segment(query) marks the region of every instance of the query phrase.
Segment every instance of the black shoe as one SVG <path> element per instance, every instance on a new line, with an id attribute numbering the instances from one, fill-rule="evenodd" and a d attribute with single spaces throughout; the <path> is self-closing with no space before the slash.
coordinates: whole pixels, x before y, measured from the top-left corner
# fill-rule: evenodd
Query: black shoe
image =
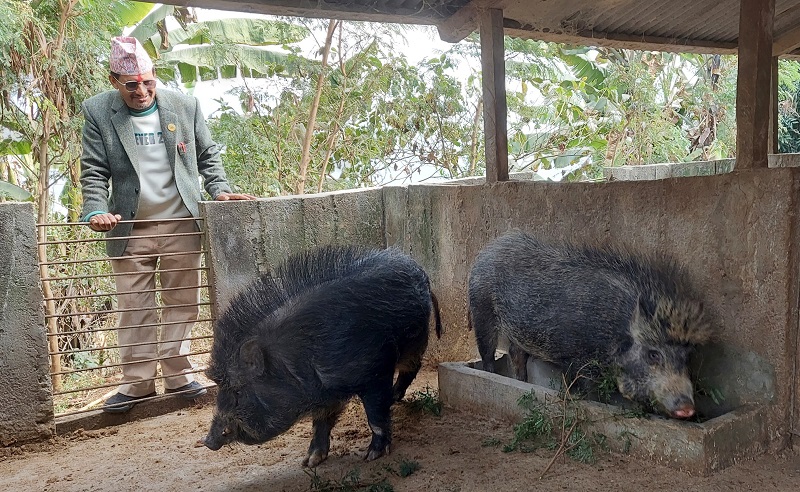
<path id="1" fill-rule="evenodd" d="M 180 397 L 186 399 L 192 400 L 204 395 L 207 393 L 207 389 L 200 384 L 196 381 L 192 381 L 192 382 L 188 384 L 175 389 L 165 389 L 165 393 L 175 393 Z"/>
<path id="2" fill-rule="evenodd" d="M 143 399 L 153 397 L 157 395 L 155 392 L 141 397 L 133 397 L 118 392 L 105 401 L 102 410 L 108 413 L 124 413 L 129 411 L 138 402 Z"/>

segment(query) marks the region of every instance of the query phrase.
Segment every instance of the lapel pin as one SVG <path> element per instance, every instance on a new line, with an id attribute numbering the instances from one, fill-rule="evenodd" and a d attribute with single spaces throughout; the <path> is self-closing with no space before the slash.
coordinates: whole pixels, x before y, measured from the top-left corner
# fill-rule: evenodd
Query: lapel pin
<path id="1" fill-rule="evenodd" d="M 177 129 L 176 128 L 175 124 L 171 123 L 170 122 L 167 126 L 168 130 L 172 132 L 173 132 Z"/>

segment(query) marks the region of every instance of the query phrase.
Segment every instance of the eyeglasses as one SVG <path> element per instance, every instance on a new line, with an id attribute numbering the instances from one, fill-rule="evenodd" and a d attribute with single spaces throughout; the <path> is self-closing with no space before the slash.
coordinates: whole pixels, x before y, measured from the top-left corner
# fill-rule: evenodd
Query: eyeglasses
<path id="1" fill-rule="evenodd" d="M 157 80 L 147 80 L 139 82 L 135 81 L 122 82 L 118 78 L 114 77 L 114 78 L 119 84 L 123 85 L 127 91 L 131 93 L 135 92 L 138 88 L 139 84 L 143 84 L 147 90 L 156 88 Z"/>

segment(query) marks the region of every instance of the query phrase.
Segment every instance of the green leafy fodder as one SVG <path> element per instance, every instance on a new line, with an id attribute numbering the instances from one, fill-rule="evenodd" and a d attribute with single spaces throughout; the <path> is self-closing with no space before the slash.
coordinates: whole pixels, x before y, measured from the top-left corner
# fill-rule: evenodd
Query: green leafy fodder
<path id="1" fill-rule="evenodd" d="M 521 423 L 514 426 L 514 432 L 511 442 L 502 447 L 503 452 L 511 452 L 517 450 L 524 452 L 530 452 L 536 449 L 543 448 L 553 449 L 555 446 L 555 437 L 552 417 L 545 412 L 543 407 L 537 404 L 535 396 L 530 393 L 524 395 L 518 400 L 518 404 L 527 410 L 527 414 Z"/>
<path id="2" fill-rule="evenodd" d="M 599 433 L 592 433 L 592 435 L 587 435 L 583 430 L 576 430 L 570 436 L 568 440 L 569 448 L 565 453 L 574 460 L 583 463 L 592 464 L 597 461 L 596 447 L 605 451 L 608 447 L 606 443 L 606 436 Z"/>
<path id="3" fill-rule="evenodd" d="M 491 437 L 486 439 L 481 443 L 481 447 L 498 447 L 503 444 L 502 443 L 502 442 L 499 438 L 495 437 Z"/>
<path id="4" fill-rule="evenodd" d="M 715 405 L 720 405 L 724 402 L 725 398 L 724 394 L 719 388 L 711 386 L 703 379 L 699 379 L 695 384 L 695 394 L 709 397 Z"/>
<path id="5" fill-rule="evenodd" d="M 634 433 L 627 429 L 620 432 L 617 437 L 623 443 L 622 450 L 623 454 L 627 454 L 630 452 L 633 445 L 633 439 L 638 437 Z"/>
<path id="6" fill-rule="evenodd" d="M 617 384 L 619 377 L 619 373 L 620 371 L 618 367 L 607 367 L 600 370 L 599 380 L 597 382 L 597 386 L 598 400 L 604 403 L 608 403 L 611 401 L 611 397 L 618 391 Z"/>
<path id="7" fill-rule="evenodd" d="M 519 398 L 518 404 L 526 410 L 526 416 L 520 423 L 514 426 L 512 440 L 502 447 L 503 452 L 521 451 L 530 452 L 541 449 L 546 449 L 554 452 L 550 462 L 541 475 L 544 476 L 558 457 L 563 454 L 578 462 L 592 464 L 596 462 L 598 451 L 607 449 L 605 436 L 598 433 L 588 433 L 586 427 L 589 423 L 588 418 L 570 393 L 570 386 L 565 383 L 564 389 L 553 402 L 539 401 L 533 393 L 528 393 Z"/>

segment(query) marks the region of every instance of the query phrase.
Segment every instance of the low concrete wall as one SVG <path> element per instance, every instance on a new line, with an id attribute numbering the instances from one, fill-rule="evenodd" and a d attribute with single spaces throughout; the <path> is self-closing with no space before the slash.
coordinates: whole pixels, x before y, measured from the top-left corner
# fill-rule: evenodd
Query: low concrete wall
<path id="1" fill-rule="evenodd" d="M 524 395 L 533 395 L 537 408 L 549 417 L 562 414 L 565 404 L 576 413 L 576 420 L 587 435 L 599 434 L 605 437 L 604 444 L 610 450 L 648 460 L 693 474 L 708 475 L 733 464 L 739 460 L 750 458 L 761 453 L 770 442 L 765 427 L 765 408 L 757 405 L 744 405 L 731 412 L 702 423 L 687 422 L 657 417 L 635 417 L 622 407 L 605 404 L 590 400 L 572 400 L 552 389 L 472 368 L 470 364 L 462 362 L 446 362 L 439 365 L 438 370 L 440 396 L 444 405 L 484 416 L 506 419 L 516 424 L 527 417 L 528 411 L 517 403 Z"/>
<path id="2" fill-rule="evenodd" d="M 54 431 L 52 393 L 42 305 L 43 300 L 39 278 L 35 218 L 33 206 L 29 203 L 0 203 L 0 445 L 6 446 L 50 437 Z"/>
<path id="3" fill-rule="evenodd" d="M 785 445 L 798 412 L 790 406 L 799 386 L 793 373 L 798 343 L 798 232 L 796 214 L 800 177 L 795 167 L 636 182 L 574 183 L 514 181 L 492 184 L 434 184 L 261 201 L 252 203 L 210 203 L 204 207 L 209 234 L 214 289 L 222 307 L 243 282 L 264 271 L 295 249 L 333 242 L 398 247 L 413 256 L 428 272 L 441 306 L 444 329 L 442 340 L 432 339 L 427 355 L 428 362 L 467 360 L 476 355 L 475 343 L 466 323 L 466 280 L 472 260 L 490 240 L 511 228 L 518 227 L 545 238 L 597 244 L 616 243 L 644 252 L 664 252 L 676 258 L 687 270 L 722 329 L 720 343 L 705 351 L 702 375 L 707 385 L 722 392 L 730 409 L 749 403 L 767 403 L 767 428 L 777 447 Z"/>

